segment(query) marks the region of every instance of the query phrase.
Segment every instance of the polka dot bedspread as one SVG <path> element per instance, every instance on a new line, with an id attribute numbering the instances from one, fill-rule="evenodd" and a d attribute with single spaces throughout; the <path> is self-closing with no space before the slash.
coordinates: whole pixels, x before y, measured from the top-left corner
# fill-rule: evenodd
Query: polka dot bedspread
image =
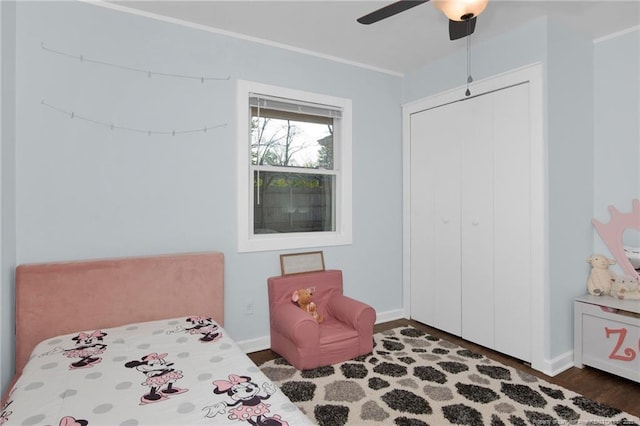
<path id="1" fill-rule="evenodd" d="M 302 425 L 313 424 L 259 369 L 217 323 L 209 317 L 193 316 L 139 323 L 99 330 L 86 330 L 45 340 L 37 346 L 0 412 L 0 426 L 18 425 L 89 426 L 106 425 L 133 426 L 240 424 Z"/>

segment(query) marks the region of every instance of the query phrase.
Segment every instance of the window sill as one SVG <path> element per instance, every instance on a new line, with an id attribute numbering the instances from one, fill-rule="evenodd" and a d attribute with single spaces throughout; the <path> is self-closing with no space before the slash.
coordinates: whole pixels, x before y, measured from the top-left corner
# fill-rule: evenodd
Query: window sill
<path id="1" fill-rule="evenodd" d="M 319 233 L 316 232 L 312 233 L 282 234 L 268 234 L 248 236 L 240 236 L 239 241 L 238 252 L 272 251 L 277 250 L 299 249 L 317 247 L 348 245 L 352 244 L 352 235 L 344 233 Z"/>

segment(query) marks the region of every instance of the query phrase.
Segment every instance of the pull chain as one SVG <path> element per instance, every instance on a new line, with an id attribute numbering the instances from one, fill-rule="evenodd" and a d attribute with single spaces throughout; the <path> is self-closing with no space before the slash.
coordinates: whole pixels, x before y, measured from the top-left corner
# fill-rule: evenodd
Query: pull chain
<path id="1" fill-rule="evenodd" d="M 470 45 L 471 41 L 470 29 L 471 19 L 468 19 L 467 22 L 467 77 L 467 84 L 465 94 L 465 96 L 470 96 L 471 94 L 469 87 L 469 84 L 473 82 L 473 78 L 471 74 L 471 55 L 470 51 L 472 46 Z"/>
<path id="2" fill-rule="evenodd" d="M 258 96 L 257 109 L 257 137 L 258 135 L 256 154 L 256 189 L 257 187 L 256 199 L 257 205 L 260 205 L 260 195 L 261 191 L 260 180 L 260 161 L 261 163 L 260 154 L 260 149 L 262 134 L 261 135 L 260 112 L 260 99 Z"/>

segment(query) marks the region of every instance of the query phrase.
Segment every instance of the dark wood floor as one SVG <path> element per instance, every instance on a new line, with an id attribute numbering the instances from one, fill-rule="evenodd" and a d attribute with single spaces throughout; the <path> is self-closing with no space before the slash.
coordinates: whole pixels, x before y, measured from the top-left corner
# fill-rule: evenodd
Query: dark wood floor
<path id="1" fill-rule="evenodd" d="M 518 368 L 547 381 L 571 390 L 588 398 L 622 410 L 636 416 L 640 417 L 640 384 L 599 370 L 587 367 L 581 369 L 573 367 L 553 377 L 549 377 L 531 368 L 521 361 L 474 344 L 457 337 L 412 320 L 402 319 L 376 325 L 373 332 L 379 332 L 402 326 L 409 325 L 422 330 L 430 334 L 447 340 L 507 365 Z M 277 357 L 277 353 L 268 350 L 248 354 L 250 358 L 258 365 Z"/>

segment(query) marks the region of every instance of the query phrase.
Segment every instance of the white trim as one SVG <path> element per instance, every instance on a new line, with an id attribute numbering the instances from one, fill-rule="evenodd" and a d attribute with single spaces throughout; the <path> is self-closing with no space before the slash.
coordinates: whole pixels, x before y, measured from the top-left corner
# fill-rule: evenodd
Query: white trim
<path id="1" fill-rule="evenodd" d="M 251 339 L 249 339 L 237 342 L 243 352 L 247 354 L 260 351 L 265 350 L 270 348 L 270 336 L 269 335 Z"/>
<path id="2" fill-rule="evenodd" d="M 624 30 L 618 31 L 617 32 L 594 39 L 593 42 L 595 44 L 613 39 L 629 34 L 635 32 L 640 32 L 640 26 L 635 26 Z"/>
<path id="3" fill-rule="evenodd" d="M 375 324 L 379 324 L 397 320 L 400 319 L 405 319 L 409 318 L 408 313 L 405 309 L 398 309 L 384 312 L 376 312 L 376 319 Z"/>
<path id="4" fill-rule="evenodd" d="M 544 371 L 548 368 L 545 356 L 550 347 L 549 334 L 548 290 L 549 284 L 547 259 L 548 255 L 547 222 L 547 176 L 546 145 L 544 137 L 543 104 L 543 66 L 539 62 L 531 65 L 503 73 L 476 82 L 471 86 L 474 96 L 525 82 L 529 83 L 530 118 L 531 128 L 531 195 L 532 217 L 531 231 L 532 247 L 532 264 L 531 331 L 532 341 L 531 366 L 537 370 Z M 404 306 L 410 318 L 411 312 L 410 251 L 411 233 L 410 210 L 411 202 L 410 161 L 411 149 L 410 120 L 411 114 L 430 108 L 463 99 L 464 85 L 432 96 L 403 104 L 403 274 Z"/>
<path id="5" fill-rule="evenodd" d="M 411 318 L 411 281 L 410 277 L 411 271 L 411 203 L 411 137 L 410 131 L 411 127 L 411 113 L 408 111 L 413 111 L 411 103 L 402 105 L 402 169 L 403 191 L 403 253 L 402 257 L 403 279 L 403 306 L 406 312 L 407 318 Z"/>
<path id="6" fill-rule="evenodd" d="M 545 359 L 541 367 L 535 369 L 541 372 L 548 376 L 553 377 L 557 375 L 570 368 L 574 367 L 573 356 L 573 351 L 569 351 L 553 359 L 549 360 Z"/>
<path id="7" fill-rule="evenodd" d="M 237 230 L 238 252 L 292 249 L 352 244 L 352 103 L 350 99 L 329 96 L 242 80 L 238 80 L 236 95 L 236 119 L 237 129 L 235 138 L 237 157 Z M 251 155 L 248 140 L 250 122 L 242 117 L 247 117 L 249 109 L 249 93 L 262 93 L 294 100 L 308 101 L 342 108 L 342 116 L 339 126 L 335 126 L 334 131 L 340 132 L 339 143 L 334 147 L 335 167 L 340 172 L 336 184 L 336 232 L 323 232 L 253 235 L 251 215 L 252 209 L 252 200 L 249 191 L 251 177 L 249 160 Z"/>
<path id="8" fill-rule="evenodd" d="M 260 38 L 216 28 L 183 20 L 133 8 L 119 4 L 110 3 L 103 0 L 79 0 L 81 2 L 147 18 L 207 32 L 231 37 L 291 51 L 332 61 L 362 68 L 395 76 L 403 77 L 404 73 L 377 67 L 370 65 L 350 60 L 297 47 Z"/>
<path id="9" fill-rule="evenodd" d="M 548 376 L 553 377 L 573 367 L 573 352 L 570 351 L 552 360 L 546 360 L 535 369 Z M 237 342 L 243 352 L 247 354 L 269 349 L 270 347 L 270 336 L 269 335 L 251 339 L 249 339 Z M 403 310 L 396 310 L 383 313 L 378 313 L 376 324 L 407 318 Z"/>

